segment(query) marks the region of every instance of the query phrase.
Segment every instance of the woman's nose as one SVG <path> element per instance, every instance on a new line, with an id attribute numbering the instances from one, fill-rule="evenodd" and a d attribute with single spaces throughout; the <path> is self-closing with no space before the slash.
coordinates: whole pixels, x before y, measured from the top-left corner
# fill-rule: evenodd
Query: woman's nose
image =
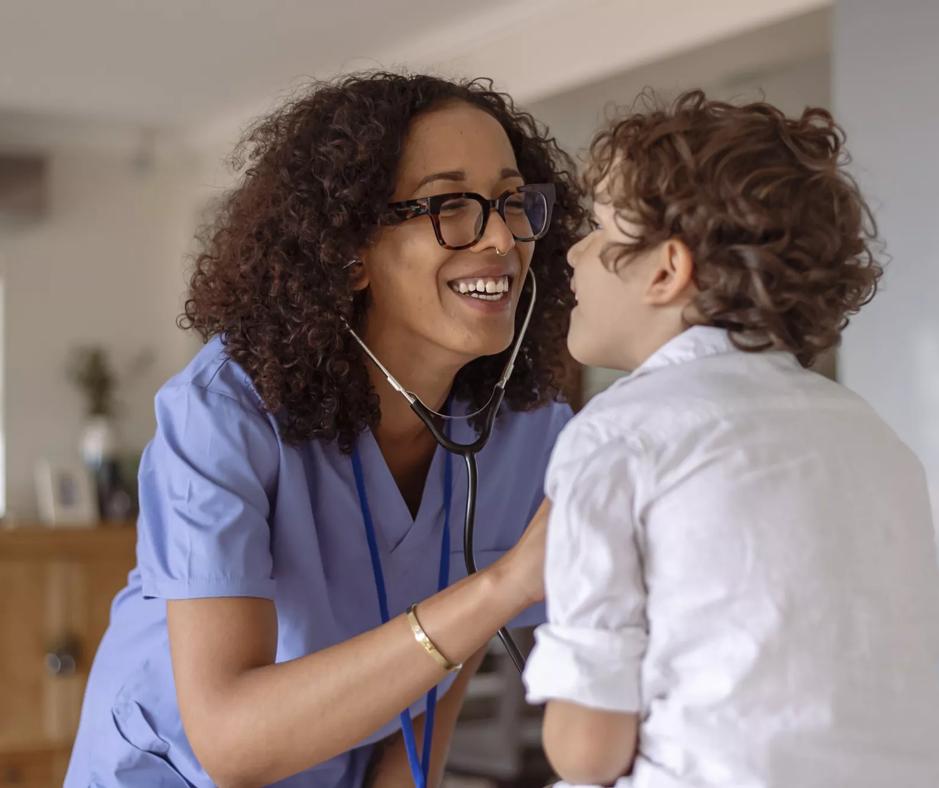
<path id="1" fill-rule="evenodd" d="M 472 250 L 477 251 L 488 248 L 494 248 L 504 253 L 513 248 L 516 244 L 515 239 L 501 215 L 494 209 L 490 214 L 483 235 Z"/>

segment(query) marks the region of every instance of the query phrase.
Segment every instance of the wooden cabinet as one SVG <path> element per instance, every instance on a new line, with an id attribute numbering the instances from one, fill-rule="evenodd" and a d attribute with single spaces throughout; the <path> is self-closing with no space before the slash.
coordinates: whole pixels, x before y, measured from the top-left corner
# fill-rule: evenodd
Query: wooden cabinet
<path id="1" fill-rule="evenodd" d="M 61 786 L 74 733 L 77 727 L 84 688 L 97 645 L 107 626 L 111 602 L 133 566 L 136 536 L 133 526 L 112 526 L 59 528 L 23 527 L 0 531 L 0 786 L 34 787 Z"/>
<path id="2" fill-rule="evenodd" d="M 68 748 L 56 748 L 32 750 L 19 750 L 8 752 L 0 752 L 0 785 L 4 788 L 49 788 L 49 786 L 61 786 L 67 765 Z"/>

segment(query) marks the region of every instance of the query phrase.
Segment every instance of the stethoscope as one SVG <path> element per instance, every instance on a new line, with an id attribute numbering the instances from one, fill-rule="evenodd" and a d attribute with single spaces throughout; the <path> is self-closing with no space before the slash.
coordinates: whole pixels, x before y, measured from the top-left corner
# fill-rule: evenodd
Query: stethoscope
<path id="1" fill-rule="evenodd" d="M 474 556 L 474 537 L 478 476 L 476 456 L 487 444 L 520 348 L 525 336 L 532 316 L 536 295 L 536 279 L 530 266 L 527 273 L 531 281 L 531 297 L 524 320 L 519 331 L 504 369 L 487 403 L 475 412 L 462 416 L 452 416 L 435 411 L 427 406 L 413 393 L 406 389 L 382 363 L 352 328 L 347 325 L 348 331 L 372 361 L 385 376 L 391 387 L 405 398 L 412 409 L 425 425 L 440 446 L 464 459 L 467 476 L 467 496 L 463 530 L 464 560 L 469 575 L 478 572 Z M 436 420 L 470 419 L 486 411 L 485 419 L 475 441 L 468 443 L 459 443 L 448 436 Z M 524 660 L 518 647 L 505 627 L 499 629 L 498 636 L 520 674 L 524 668 Z"/>

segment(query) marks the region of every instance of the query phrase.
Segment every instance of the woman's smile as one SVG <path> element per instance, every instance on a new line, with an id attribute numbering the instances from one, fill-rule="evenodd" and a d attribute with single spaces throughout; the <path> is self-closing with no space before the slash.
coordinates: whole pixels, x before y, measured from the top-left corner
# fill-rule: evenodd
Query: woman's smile
<path id="1" fill-rule="evenodd" d="M 499 314 L 512 310 L 517 299 L 513 297 L 519 277 L 517 270 L 518 265 L 507 263 L 478 267 L 447 281 L 447 290 L 465 307 L 484 314 Z"/>
<path id="2" fill-rule="evenodd" d="M 511 287 L 511 280 L 508 275 L 498 277 L 474 278 L 454 280 L 448 283 L 452 290 L 461 295 L 487 301 L 496 301 L 504 299 Z"/>

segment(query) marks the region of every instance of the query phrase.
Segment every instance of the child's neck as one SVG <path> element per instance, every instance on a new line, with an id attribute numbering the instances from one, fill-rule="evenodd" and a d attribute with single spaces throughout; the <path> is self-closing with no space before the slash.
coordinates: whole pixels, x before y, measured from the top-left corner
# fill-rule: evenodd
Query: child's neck
<path id="1" fill-rule="evenodd" d="M 663 321 L 658 324 L 650 323 L 647 330 L 628 347 L 628 358 L 624 360 L 627 366 L 619 367 L 622 371 L 631 372 L 636 370 L 658 351 L 672 340 L 686 331 L 690 326 L 682 320 L 677 321 Z"/>

